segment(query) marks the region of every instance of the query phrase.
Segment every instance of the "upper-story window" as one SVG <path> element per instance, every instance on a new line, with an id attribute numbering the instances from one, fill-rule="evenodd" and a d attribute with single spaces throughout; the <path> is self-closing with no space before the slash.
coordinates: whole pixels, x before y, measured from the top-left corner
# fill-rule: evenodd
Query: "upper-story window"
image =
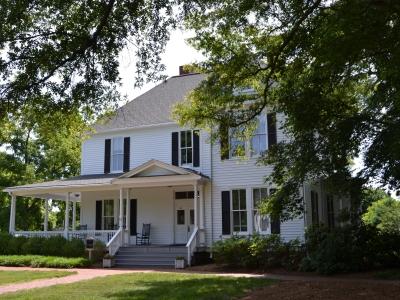
<path id="1" fill-rule="evenodd" d="M 243 137 L 237 132 L 241 132 L 241 129 L 231 130 L 229 132 L 229 157 L 232 158 L 248 155 L 252 156 L 252 157 L 261 155 L 265 151 L 267 150 L 267 122 L 265 114 L 261 114 L 257 119 L 257 127 L 253 135 L 249 141 L 245 141 Z"/>
<path id="2" fill-rule="evenodd" d="M 112 159 L 111 160 L 111 171 L 114 172 L 121 172 L 123 171 L 123 167 L 124 147 L 124 141 L 123 137 L 116 137 L 112 139 L 112 147 L 111 155 Z"/>
<path id="3" fill-rule="evenodd" d="M 180 134 L 180 164 L 183 165 L 191 165 L 193 162 L 193 138 L 192 131 L 188 130 L 189 131 L 181 131 Z"/>
<path id="4" fill-rule="evenodd" d="M 267 137 L 266 120 L 266 116 L 267 115 L 263 114 L 258 117 L 258 124 L 253 137 L 251 139 L 250 152 L 251 150 L 251 156 L 257 156 L 262 154 L 267 148 Z"/>

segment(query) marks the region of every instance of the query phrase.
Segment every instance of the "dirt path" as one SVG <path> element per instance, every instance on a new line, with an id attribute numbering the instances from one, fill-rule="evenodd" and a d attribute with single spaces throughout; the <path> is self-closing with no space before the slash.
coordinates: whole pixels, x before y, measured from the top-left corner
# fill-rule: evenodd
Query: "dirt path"
<path id="1" fill-rule="evenodd" d="M 306 281 L 284 281 L 278 282 L 264 288 L 254 291 L 241 300 L 266 300 L 320 300 L 363 300 L 367 299 L 388 300 L 400 299 L 400 282 L 394 283 L 389 283 L 381 281 L 372 282 L 363 280 L 353 281 L 349 280 L 311 281 Z"/>

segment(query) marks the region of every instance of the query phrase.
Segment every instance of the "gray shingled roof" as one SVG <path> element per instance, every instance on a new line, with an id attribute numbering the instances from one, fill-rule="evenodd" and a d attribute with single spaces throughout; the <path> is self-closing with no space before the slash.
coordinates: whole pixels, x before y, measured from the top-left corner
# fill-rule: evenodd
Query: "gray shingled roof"
<path id="1" fill-rule="evenodd" d="M 108 122 L 101 124 L 96 124 L 94 127 L 98 133 L 119 129 L 140 127 L 144 126 L 174 122 L 171 118 L 171 109 L 175 103 L 179 102 L 184 100 L 186 95 L 197 86 L 206 76 L 202 74 L 186 74 L 188 75 L 176 76 L 170 78 L 118 109 Z"/>

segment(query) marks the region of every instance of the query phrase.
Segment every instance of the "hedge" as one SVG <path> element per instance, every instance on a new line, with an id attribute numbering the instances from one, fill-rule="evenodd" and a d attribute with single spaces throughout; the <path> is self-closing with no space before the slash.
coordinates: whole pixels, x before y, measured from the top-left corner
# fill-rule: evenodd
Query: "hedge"
<path id="1" fill-rule="evenodd" d="M 0 233 L 0 255 L 25 255 L 23 254 L 32 255 L 54 256 L 67 257 L 85 257 L 85 246 L 83 241 L 78 239 L 67 240 L 63 237 L 59 236 L 46 238 L 42 237 L 34 237 L 30 238 L 22 237 L 14 237 L 8 234 Z"/>
<path id="2" fill-rule="evenodd" d="M 60 268 L 73 268 L 86 267 L 90 265 L 90 261 L 85 258 L 74 258 L 58 257 L 50 256 L 28 255 L 0 255 L 0 266 L 25 266 L 37 268 L 37 267 Z"/>

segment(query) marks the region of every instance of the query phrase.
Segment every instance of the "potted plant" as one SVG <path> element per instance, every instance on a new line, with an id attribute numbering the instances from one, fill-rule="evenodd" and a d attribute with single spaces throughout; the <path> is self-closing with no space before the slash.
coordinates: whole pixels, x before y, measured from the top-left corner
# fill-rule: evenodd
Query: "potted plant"
<path id="1" fill-rule="evenodd" d="M 103 258 L 103 268 L 110 268 L 114 266 L 115 264 L 115 260 L 113 256 L 109 254 L 106 254 Z"/>
<path id="2" fill-rule="evenodd" d="M 179 256 L 175 258 L 175 269 L 184 269 L 185 267 L 185 258 L 181 256 Z"/>

